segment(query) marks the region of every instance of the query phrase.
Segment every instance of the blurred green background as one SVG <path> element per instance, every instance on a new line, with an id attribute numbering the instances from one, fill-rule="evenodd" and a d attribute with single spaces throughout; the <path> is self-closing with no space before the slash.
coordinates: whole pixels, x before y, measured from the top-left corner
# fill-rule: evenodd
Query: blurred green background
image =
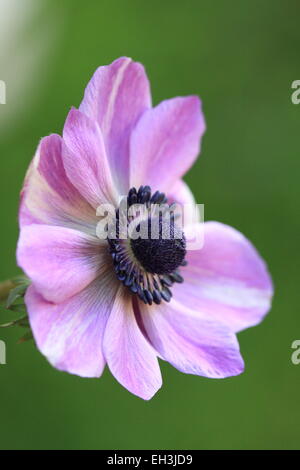
<path id="1" fill-rule="evenodd" d="M 300 6 L 297 0 L 221 0 L 215 1 L 147 0 L 0 0 L 0 78 L 7 82 L 7 105 L 0 105 L 0 171 L 1 245 L 0 280 L 16 275 L 15 249 L 18 236 L 17 213 L 19 192 L 25 172 L 40 138 L 52 132 L 60 132 L 69 107 L 79 105 L 85 86 L 96 68 L 122 55 L 128 55 L 144 64 L 151 80 L 154 103 L 176 95 L 197 94 L 202 98 L 208 128 L 201 157 L 186 178 L 200 203 L 205 203 L 205 218 L 218 220 L 237 227 L 252 240 L 267 261 L 275 283 L 274 307 L 262 325 L 241 333 L 239 338 L 247 370 L 242 376 L 219 381 L 181 374 L 167 364 L 161 363 L 165 385 L 151 402 L 143 402 L 122 388 L 106 370 L 102 379 L 82 379 L 54 370 L 30 342 L 22 345 L 15 344 L 23 330 L 0 330 L 0 338 L 7 342 L 7 365 L 0 365 L 0 449 L 198 449 L 299 448 L 300 393 L 300 367 L 291 363 L 291 343 L 300 336 L 299 293 L 299 141 L 300 107 L 291 103 L 291 82 L 300 78 L 299 55 L 300 37 L 299 20 Z M 9 319 L 2 311 L 1 318 Z"/>

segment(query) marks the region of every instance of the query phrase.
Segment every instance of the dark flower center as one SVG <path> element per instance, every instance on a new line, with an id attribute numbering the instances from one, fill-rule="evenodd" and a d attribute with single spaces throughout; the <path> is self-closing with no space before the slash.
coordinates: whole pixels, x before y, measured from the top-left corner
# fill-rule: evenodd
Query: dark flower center
<path id="1" fill-rule="evenodd" d="M 164 220 L 160 217 L 157 222 L 158 227 L 156 237 L 157 238 L 151 239 L 151 229 L 154 224 L 152 223 L 151 218 L 139 225 L 147 225 L 147 231 L 149 235 L 147 239 L 139 238 L 131 241 L 132 250 L 135 256 L 147 272 L 154 274 L 170 274 L 178 268 L 184 260 L 186 253 L 186 246 L 184 234 L 176 226 L 174 220 L 170 219 Z"/>
<path id="2" fill-rule="evenodd" d="M 183 279 L 177 268 L 187 265 L 185 259 L 186 251 L 186 242 L 184 234 L 175 222 L 176 218 L 176 209 L 174 204 L 169 205 L 167 199 L 164 194 L 157 191 L 151 196 L 151 190 L 149 186 L 141 186 L 138 191 L 132 187 L 128 194 L 126 212 L 124 212 L 122 203 L 116 213 L 116 229 L 114 233 L 109 231 L 108 241 L 117 277 L 133 294 L 137 294 L 143 302 L 150 305 L 153 303 L 160 304 L 162 300 L 169 302 L 172 296 L 171 287 L 175 282 L 182 283 Z M 127 228 L 134 227 L 134 236 L 132 231 L 128 230 L 128 237 L 124 236 L 124 221 Z"/>

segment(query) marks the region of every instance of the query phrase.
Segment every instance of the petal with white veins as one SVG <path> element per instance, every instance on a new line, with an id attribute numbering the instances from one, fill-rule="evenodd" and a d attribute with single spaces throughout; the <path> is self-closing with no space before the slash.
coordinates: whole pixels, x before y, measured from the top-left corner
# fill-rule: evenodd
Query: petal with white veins
<path id="1" fill-rule="evenodd" d="M 149 185 L 153 191 L 159 190 L 167 193 L 172 190 L 172 186 L 190 169 L 197 157 L 200 150 L 200 140 L 206 128 L 199 98 L 195 96 L 174 98 L 164 101 L 154 108 L 146 111 L 140 119 L 132 133 L 130 144 L 130 186 Z"/>
<path id="2" fill-rule="evenodd" d="M 75 228 L 90 233 L 95 233 L 97 220 L 95 211 L 81 195 L 67 177 L 62 160 L 62 139 L 59 135 L 53 134 L 42 139 L 40 143 L 35 156 L 28 169 L 21 194 L 20 213 L 19 215 L 21 227 L 32 224 L 43 224 L 60 225 Z"/>
<path id="3" fill-rule="evenodd" d="M 194 310 L 203 312 L 228 326 L 231 330 L 236 332 L 258 324 L 264 317 L 270 308 L 273 292 L 272 281 L 264 262 L 250 241 L 239 232 L 233 228 L 217 222 L 207 222 L 194 228 L 204 232 L 204 245 L 202 249 L 187 252 L 187 266 L 181 269 L 184 280 L 184 284 L 174 284 L 173 289 L 174 297 L 183 304 Z"/>
<path id="4" fill-rule="evenodd" d="M 225 326 L 221 323 L 199 311 L 196 312 L 173 300 L 168 304 L 164 303 L 155 308 L 150 307 L 139 302 L 140 315 L 148 338 L 153 346 L 163 359 L 167 361 L 182 372 L 213 378 L 223 378 L 240 374 L 244 368 L 244 363 L 239 351 L 239 346 L 235 335 Z"/>
<path id="5" fill-rule="evenodd" d="M 96 209 L 101 204 L 105 204 L 109 203 L 114 204 L 118 204 L 118 192 L 114 185 L 105 148 L 101 130 L 97 122 L 92 120 L 80 111 L 72 108 L 66 120 L 63 132 L 63 139 L 65 144 L 63 147 L 63 161 L 67 176 L 73 184 L 86 200 Z"/>
<path id="6" fill-rule="evenodd" d="M 161 374 L 156 354 L 142 333 L 136 321 L 130 296 L 124 292 L 124 288 L 120 287 L 109 319 L 106 328 L 103 345 L 105 358 L 111 372 L 120 383 L 132 393 L 148 401 L 158 390 L 162 384 Z"/>
<path id="7" fill-rule="evenodd" d="M 114 179 L 117 185 L 120 189 L 123 195 L 127 194 L 129 183 L 129 140 L 131 132 L 140 117 L 145 111 L 151 107 L 151 98 L 149 82 L 143 66 L 127 57 L 121 57 L 108 66 L 103 66 L 98 68 L 93 76 L 86 89 L 83 101 L 80 106 L 80 110 L 90 118 L 98 123 L 102 132 Z"/>
<path id="8" fill-rule="evenodd" d="M 59 303 L 78 293 L 90 284 L 101 272 L 107 261 L 106 246 L 99 239 L 75 230 L 63 227 L 34 224 L 22 228 L 18 244 L 17 255 L 18 264 L 32 281 L 37 291 L 48 301 Z"/>
<path id="9" fill-rule="evenodd" d="M 60 304 L 49 303 L 37 292 L 33 285 L 28 288 L 25 298 L 31 327 L 38 348 L 47 358 L 52 365 L 58 369 L 64 371 L 84 377 L 100 377 L 105 366 L 105 361 L 102 350 L 103 335 L 117 289 L 117 285 L 113 281 L 111 274 L 107 272 L 102 275 L 101 279 L 96 280 L 79 294 Z"/>

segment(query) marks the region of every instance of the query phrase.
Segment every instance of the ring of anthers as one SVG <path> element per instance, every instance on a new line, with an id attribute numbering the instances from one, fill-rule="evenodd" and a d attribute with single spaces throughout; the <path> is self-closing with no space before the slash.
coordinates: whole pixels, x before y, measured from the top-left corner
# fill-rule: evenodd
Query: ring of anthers
<path id="1" fill-rule="evenodd" d="M 127 210 L 122 212 L 121 203 L 115 214 L 115 228 L 113 232 L 109 230 L 107 239 L 117 278 L 127 287 L 132 294 L 136 294 L 146 305 L 159 304 L 163 301 L 170 302 L 172 295 L 171 289 L 174 283 L 180 283 L 184 281 L 178 269 L 187 264 L 185 260 L 186 250 L 186 242 L 184 234 L 175 223 L 176 219 L 175 204 L 169 205 L 164 193 L 157 191 L 152 195 L 150 186 L 141 186 L 138 190 L 131 188 L 125 201 Z M 139 236 L 123 238 L 121 234 L 121 226 L 124 222 L 124 216 L 126 229 L 135 222 L 135 229 Z M 137 214 L 130 210 L 137 207 L 144 209 Z M 140 236 L 146 229 L 147 237 Z M 154 226 L 157 229 L 153 238 Z"/>

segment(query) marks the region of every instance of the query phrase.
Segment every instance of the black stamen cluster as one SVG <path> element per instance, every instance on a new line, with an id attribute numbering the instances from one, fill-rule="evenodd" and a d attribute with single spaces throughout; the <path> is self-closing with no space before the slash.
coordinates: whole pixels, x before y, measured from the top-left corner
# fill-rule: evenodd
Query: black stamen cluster
<path id="1" fill-rule="evenodd" d="M 152 305 L 152 303 L 159 304 L 163 301 L 169 302 L 172 297 L 172 293 L 170 289 L 174 283 L 183 283 L 183 278 L 178 271 L 178 268 L 187 264 L 184 259 L 186 252 L 186 244 L 184 234 L 179 232 L 174 222 L 173 214 L 168 220 L 168 228 L 170 236 L 165 240 L 164 236 L 166 229 L 166 220 L 160 214 L 158 223 L 159 229 L 159 235 L 158 239 L 151 239 L 151 217 L 142 223 L 148 224 L 149 236 L 147 239 L 138 238 L 130 241 L 131 250 L 139 263 L 135 263 L 128 255 L 123 241 L 119 239 L 118 232 L 118 228 L 116 238 L 112 238 L 108 237 L 108 241 L 115 271 L 118 279 L 134 294 L 137 294 L 142 301 L 146 304 Z M 150 186 L 141 186 L 138 191 L 134 188 L 131 188 L 127 197 L 127 203 L 129 207 L 135 204 L 143 204 L 150 209 L 151 204 L 167 204 L 167 199 L 164 193 L 157 191 L 152 195 Z M 117 224 L 119 217 L 119 210 L 116 213 Z M 167 206 L 171 209 L 172 206 Z"/>

